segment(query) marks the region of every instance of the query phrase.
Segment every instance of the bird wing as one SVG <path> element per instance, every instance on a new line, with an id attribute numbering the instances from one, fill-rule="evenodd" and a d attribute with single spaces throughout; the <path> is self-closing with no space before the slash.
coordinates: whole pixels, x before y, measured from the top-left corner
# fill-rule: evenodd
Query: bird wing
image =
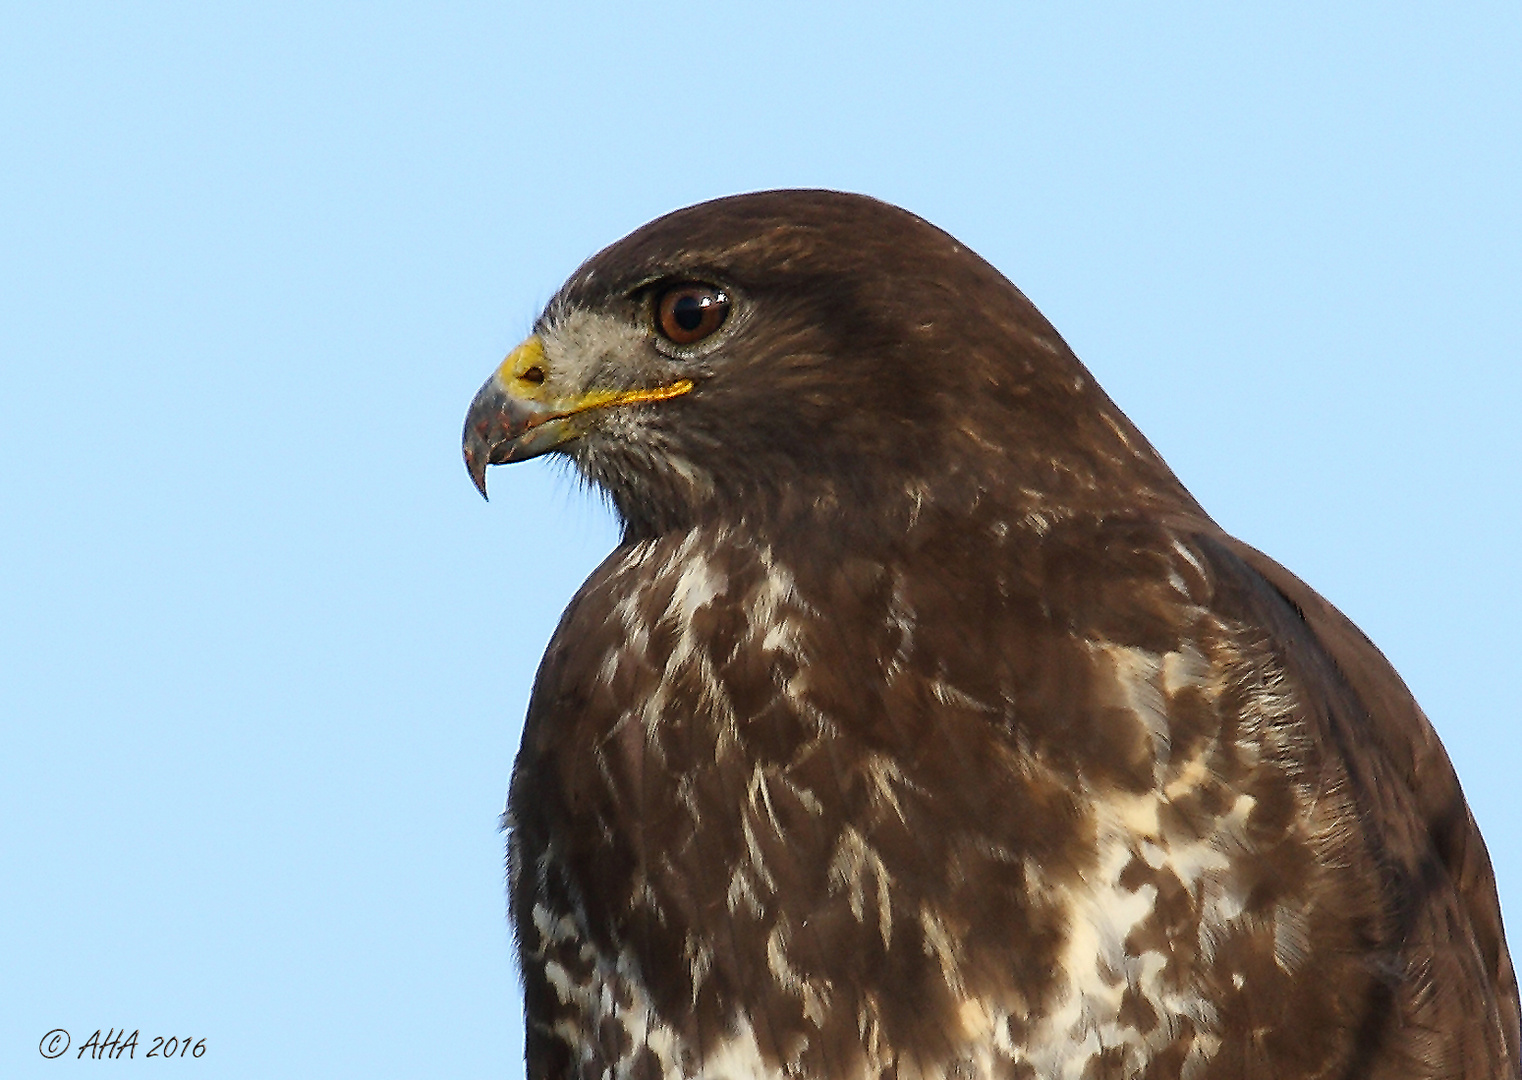
<path id="1" fill-rule="evenodd" d="M 1372 1075 L 1517 1076 L 1519 1065 L 1519 996 L 1505 941 L 1493 873 L 1486 848 L 1443 747 L 1432 726 L 1389 661 L 1353 623 L 1315 591 L 1261 552 L 1222 533 L 1195 537 L 1221 592 L 1230 592 L 1272 630 L 1282 657 L 1297 680 L 1307 711 L 1318 715 L 1345 768 L 1365 845 L 1378 866 L 1385 919 L 1371 931 L 1385 939 L 1377 949 L 1398 966 L 1389 985 L 1389 1008 L 1371 1019 L 1360 1047 Z"/>

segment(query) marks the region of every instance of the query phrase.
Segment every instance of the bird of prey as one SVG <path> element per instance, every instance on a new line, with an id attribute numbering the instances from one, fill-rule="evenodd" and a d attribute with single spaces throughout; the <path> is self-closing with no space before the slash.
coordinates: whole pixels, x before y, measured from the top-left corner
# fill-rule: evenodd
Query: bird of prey
<path id="1" fill-rule="evenodd" d="M 1163 1078 L 1491 1078 L 1519 1076 L 1519 999 L 1486 849 L 1434 730 L 1386 659 L 1348 620 L 1295 576 L 1217 527 L 1024 295 L 959 241 L 911 214 L 869 198 L 823 191 L 776 191 L 710 201 L 660 218 L 589 259 L 475 396 L 463 432 L 466 466 L 484 495 L 486 466 L 557 452 L 606 493 L 622 522 L 622 540 L 570 601 L 538 670 L 507 806 L 510 903 L 524 985 L 531 1080 L 941 1080 Z"/>

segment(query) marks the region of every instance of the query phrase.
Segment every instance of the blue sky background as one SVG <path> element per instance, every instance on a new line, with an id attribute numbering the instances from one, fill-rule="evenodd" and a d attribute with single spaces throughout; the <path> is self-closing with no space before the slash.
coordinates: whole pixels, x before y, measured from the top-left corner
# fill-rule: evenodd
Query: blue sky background
<path id="1" fill-rule="evenodd" d="M 1522 10 L 1514 3 L 906 5 L 59 3 L 0 11 L 0 1074 L 17 1077 L 166 1069 L 202 1077 L 520 1076 L 521 1034 L 496 825 L 535 664 L 566 600 L 615 538 L 603 507 L 543 461 L 494 472 L 489 506 L 474 493 L 458 457 L 461 420 L 472 393 L 578 261 L 651 217 L 706 197 L 782 185 L 861 190 L 914 209 L 978 250 L 1026 290 L 1219 522 L 1288 565 L 1352 615 L 1400 668 L 1445 738 L 1494 853 L 1513 941 L 1522 941 L 1522 744 L 1517 703 L 1522 257 Z M 206 1037 L 206 1057 L 170 1065 L 41 1060 L 42 1033 L 126 1026 L 151 1035 Z"/>

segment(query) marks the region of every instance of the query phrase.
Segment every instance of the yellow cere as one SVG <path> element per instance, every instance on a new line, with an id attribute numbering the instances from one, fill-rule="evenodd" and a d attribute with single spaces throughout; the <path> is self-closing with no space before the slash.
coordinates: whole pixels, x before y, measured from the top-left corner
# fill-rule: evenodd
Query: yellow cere
<path id="1" fill-rule="evenodd" d="M 542 370 L 544 366 L 544 355 L 542 343 L 537 335 L 531 335 L 507 355 L 497 370 L 497 378 L 505 386 L 510 386 L 523 374 L 533 368 L 538 367 Z"/>

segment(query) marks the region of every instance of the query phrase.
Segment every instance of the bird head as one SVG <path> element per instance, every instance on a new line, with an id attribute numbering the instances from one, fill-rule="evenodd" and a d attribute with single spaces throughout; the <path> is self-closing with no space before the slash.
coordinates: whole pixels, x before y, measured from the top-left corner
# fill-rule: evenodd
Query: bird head
<path id="1" fill-rule="evenodd" d="M 726 198 L 680 210 L 650 223 L 586 261 L 549 303 L 528 338 L 508 355 L 478 392 L 465 422 L 464 453 L 469 472 L 484 496 L 486 467 L 552 452 L 566 455 L 611 497 L 629 536 L 651 535 L 718 515 L 776 524 L 833 514 L 844 520 L 871 512 L 899 514 L 928 500 L 966 504 L 998 499 L 1025 510 L 1053 500 L 1113 499 L 1142 487 L 1183 491 L 1144 439 L 1106 397 L 1048 322 L 997 270 L 945 233 L 907 212 L 870 198 L 825 191 L 776 191 Z"/>

